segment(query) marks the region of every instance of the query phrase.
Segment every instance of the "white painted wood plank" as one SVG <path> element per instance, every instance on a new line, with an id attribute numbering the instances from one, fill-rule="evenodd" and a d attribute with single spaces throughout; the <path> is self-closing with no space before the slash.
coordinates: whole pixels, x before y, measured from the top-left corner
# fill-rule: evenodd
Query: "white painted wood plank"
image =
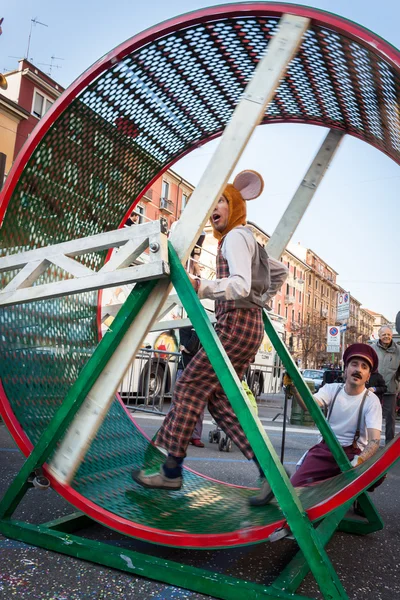
<path id="1" fill-rule="evenodd" d="M 86 277 L 91 275 L 95 272 L 81 263 L 67 256 L 60 254 L 56 255 L 53 255 L 48 259 L 51 263 L 77 278 Z"/>
<path id="2" fill-rule="evenodd" d="M 148 238 L 144 238 L 138 247 L 137 240 L 130 240 L 113 253 L 109 261 L 105 263 L 103 267 L 99 271 L 99 273 L 105 274 L 121 268 L 127 267 L 137 259 L 140 255 L 148 246 Z"/>
<path id="3" fill-rule="evenodd" d="M 36 286 L 25 289 L 19 289 L 9 292 L 4 291 L 0 293 L 0 306 L 6 306 L 35 301 L 46 298 L 54 298 L 72 294 L 132 283 L 142 280 L 148 280 L 165 276 L 169 274 L 169 265 L 159 260 L 158 262 L 150 263 L 122 269 L 109 273 L 95 273 L 91 275 L 77 279 L 69 279 Z"/>
<path id="4" fill-rule="evenodd" d="M 9 283 L 3 290 L 5 292 L 13 292 L 18 289 L 29 287 L 45 272 L 49 265 L 49 262 L 45 260 L 36 260 L 24 266 L 21 270 Z"/>
<path id="5" fill-rule="evenodd" d="M 181 261 L 185 263 L 205 225 L 254 129 L 263 117 L 267 105 L 273 97 L 288 64 L 298 48 L 309 21 L 303 18 L 285 14 L 280 20 L 278 32 L 270 42 L 267 55 L 261 60 L 245 92 L 244 98 L 240 101 L 212 159 L 171 235 L 171 242 L 176 250 Z M 104 370 L 95 383 L 90 393 L 90 401 L 93 408 L 89 426 L 84 425 L 88 415 L 86 407 L 82 407 L 56 453 L 51 467 L 54 476 L 64 483 L 70 482 L 106 415 L 119 384 L 141 345 L 143 338 L 155 321 L 157 316 L 167 298 L 171 285 L 165 281 L 160 281 L 151 294 Z M 76 431 L 81 432 L 77 438 Z"/>
<path id="6" fill-rule="evenodd" d="M 149 222 L 91 236 L 36 249 L 6 256 L 0 258 L 0 272 L 24 267 L 28 262 L 38 260 L 44 260 L 60 254 L 72 257 L 90 252 L 101 251 L 109 248 L 121 246 L 131 239 L 144 239 L 161 232 L 160 221 L 151 221 Z"/>
<path id="7" fill-rule="evenodd" d="M 279 222 L 267 245 L 267 251 L 270 256 L 279 260 L 299 224 L 322 180 L 345 134 L 341 131 L 332 129 L 328 133 L 302 181 Z"/>

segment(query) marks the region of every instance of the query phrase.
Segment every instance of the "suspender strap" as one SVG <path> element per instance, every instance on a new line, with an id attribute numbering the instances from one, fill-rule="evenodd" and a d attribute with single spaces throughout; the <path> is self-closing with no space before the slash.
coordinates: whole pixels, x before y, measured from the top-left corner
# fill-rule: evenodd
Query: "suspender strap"
<path id="1" fill-rule="evenodd" d="M 360 432 L 362 415 L 364 405 L 366 398 L 368 394 L 368 389 L 366 389 L 359 408 L 358 416 L 357 425 L 354 437 L 352 444 L 354 447 L 358 447 L 357 442 L 360 436 Z M 334 404 L 339 393 L 344 389 L 344 385 L 341 385 L 336 391 L 333 399 L 329 407 L 327 418 L 328 423 L 331 416 Z"/>
<path id="2" fill-rule="evenodd" d="M 339 389 L 337 389 L 333 399 L 329 407 L 327 417 L 327 421 L 329 421 L 330 417 L 331 416 L 334 404 L 339 393 L 343 390 L 344 386 L 344 384 L 341 386 L 337 388 Z"/>
<path id="3" fill-rule="evenodd" d="M 353 441 L 353 446 L 358 448 L 357 443 L 357 442 L 360 436 L 360 431 L 362 414 L 363 408 L 366 398 L 368 394 L 368 389 L 366 389 L 360 405 L 358 416 L 358 419 L 357 426 Z"/>

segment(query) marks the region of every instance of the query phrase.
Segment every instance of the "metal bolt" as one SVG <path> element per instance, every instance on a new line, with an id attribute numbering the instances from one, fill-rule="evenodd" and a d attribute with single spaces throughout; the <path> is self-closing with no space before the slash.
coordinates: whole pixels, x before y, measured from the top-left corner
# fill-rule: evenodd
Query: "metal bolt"
<path id="1" fill-rule="evenodd" d="M 150 251 L 154 253 L 159 251 L 160 247 L 159 243 L 154 242 L 149 245 L 149 247 Z"/>

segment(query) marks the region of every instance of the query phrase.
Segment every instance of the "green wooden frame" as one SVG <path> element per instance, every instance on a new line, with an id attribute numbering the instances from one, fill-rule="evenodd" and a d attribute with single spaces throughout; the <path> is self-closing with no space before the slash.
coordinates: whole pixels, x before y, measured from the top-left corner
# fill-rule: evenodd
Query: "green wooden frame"
<path id="1" fill-rule="evenodd" d="M 265 431 L 254 418 L 241 384 L 207 316 L 173 247 L 169 243 L 169 257 L 172 282 L 214 368 L 261 466 L 266 474 L 276 497 L 300 549 L 298 553 L 272 585 L 268 587 L 252 583 L 124 549 L 123 558 L 120 548 L 73 535 L 74 531 L 91 522 L 90 518 L 80 513 L 42 525 L 33 525 L 12 520 L 11 516 L 28 489 L 27 479 L 31 472 L 44 464 L 65 432 L 89 391 L 153 288 L 156 280 L 137 284 L 114 321 L 112 332 L 107 333 L 84 368 L 59 409 L 0 502 L 0 531 L 3 535 L 28 543 L 101 564 L 214 596 L 218 589 L 218 597 L 226 599 L 247 598 L 250 593 L 252 598 L 305 598 L 294 593 L 311 569 L 325 599 L 346 599 L 347 595 L 326 553 L 325 546 L 337 529 L 359 533 L 368 533 L 382 528 L 383 524 L 367 493 L 359 497 L 367 516 L 367 522 L 346 521 L 344 517 L 350 503 L 341 506 L 327 517 L 316 527 L 310 521 Z M 350 468 L 349 461 L 309 391 L 289 353 L 277 334 L 266 312 L 264 318 L 265 330 L 343 472 Z"/>

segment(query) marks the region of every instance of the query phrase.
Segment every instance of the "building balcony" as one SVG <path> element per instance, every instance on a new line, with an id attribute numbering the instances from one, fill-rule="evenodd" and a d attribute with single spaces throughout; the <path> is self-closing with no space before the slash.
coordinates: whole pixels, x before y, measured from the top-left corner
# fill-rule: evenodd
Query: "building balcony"
<path id="1" fill-rule="evenodd" d="M 287 305 L 294 304 L 295 302 L 295 297 L 292 295 L 285 294 L 285 304 Z"/>
<path id="2" fill-rule="evenodd" d="M 141 199 L 142 200 L 147 202 L 152 201 L 153 197 L 153 191 L 150 187 L 144 194 Z"/>
<path id="3" fill-rule="evenodd" d="M 160 201 L 160 210 L 163 211 L 164 211 L 170 214 L 174 214 L 174 205 L 172 201 L 167 199 L 168 198 L 161 198 Z"/>

